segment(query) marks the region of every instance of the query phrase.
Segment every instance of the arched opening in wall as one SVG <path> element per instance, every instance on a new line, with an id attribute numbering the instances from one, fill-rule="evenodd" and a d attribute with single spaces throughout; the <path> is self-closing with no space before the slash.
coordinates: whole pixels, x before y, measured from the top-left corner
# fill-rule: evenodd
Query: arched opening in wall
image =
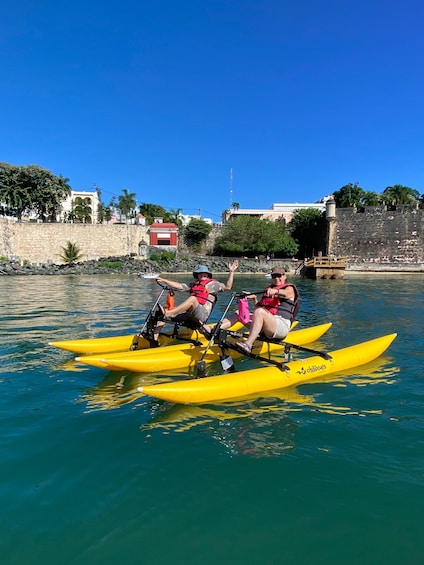
<path id="1" fill-rule="evenodd" d="M 92 223 L 92 214 L 93 212 L 91 206 L 91 199 L 89 198 L 76 197 L 73 203 L 73 207 L 72 214 L 74 223 Z"/>

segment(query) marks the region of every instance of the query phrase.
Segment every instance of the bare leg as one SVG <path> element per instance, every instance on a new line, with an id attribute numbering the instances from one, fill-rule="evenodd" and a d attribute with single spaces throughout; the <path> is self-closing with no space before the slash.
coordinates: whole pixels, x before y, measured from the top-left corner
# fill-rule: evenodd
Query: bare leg
<path id="1" fill-rule="evenodd" d="M 191 296 L 180 304 L 169 310 L 165 310 L 165 316 L 171 317 L 175 317 L 177 315 L 188 311 L 193 310 L 200 304 L 195 296 Z"/>
<path id="2" fill-rule="evenodd" d="M 182 313 L 193 310 L 197 307 L 198 303 L 199 304 L 195 296 L 191 296 L 183 302 L 177 306 L 169 310 L 164 310 L 164 316 L 172 318 Z M 157 341 L 160 332 L 165 324 L 165 321 L 158 321 L 154 331 L 154 336 Z"/>
<path id="3" fill-rule="evenodd" d="M 276 329 L 276 321 L 274 316 L 270 312 L 263 308 L 257 308 L 254 312 L 250 331 L 249 336 L 245 343 L 251 347 L 259 335 L 262 330 L 267 337 L 271 338 L 274 334 Z"/>
<path id="4" fill-rule="evenodd" d="M 159 334 L 165 324 L 165 322 L 163 321 L 158 321 L 154 329 L 154 339 L 157 341 L 159 337 Z"/>

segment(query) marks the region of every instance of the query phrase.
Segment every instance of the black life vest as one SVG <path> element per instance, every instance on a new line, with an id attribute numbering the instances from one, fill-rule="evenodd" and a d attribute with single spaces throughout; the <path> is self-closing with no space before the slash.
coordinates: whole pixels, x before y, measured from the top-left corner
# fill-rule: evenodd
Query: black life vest
<path id="1" fill-rule="evenodd" d="M 293 287 L 295 298 L 292 300 L 276 296 L 269 297 L 264 293 L 258 304 L 258 306 L 265 308 L 273 315 L 277 315 L 292 322 L 295 318 L 298 312 L 300 306 L 299 301 L 299 293 L 297 287 L 290 283 L 279 285 L 273 285 L 267 288 L 284 289 L 288 287 Z"/>

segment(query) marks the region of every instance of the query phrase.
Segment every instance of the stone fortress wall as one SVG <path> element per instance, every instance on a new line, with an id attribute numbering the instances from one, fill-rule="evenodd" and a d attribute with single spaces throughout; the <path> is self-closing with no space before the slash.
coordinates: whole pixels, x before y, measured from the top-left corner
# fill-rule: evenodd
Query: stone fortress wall
<path id="1" fill-rule="evenodd" d="M 83 255 L 82 260 L 95 260 L 102 257 L 131 255 L 140 256 L 140 244 L 148 242 L 148 236 L 147 227 L 139 225 L 107 224 L 34 223 L 19 222 L 0 219 L 0 256 L 38 264 L 45 263 L 62 264 L 60 257 L 68 241 L 77 244 Z"/>
<path id="2" fill-rule="evenodd" d="M 416 205 L 398 205 L 390 208 L 385 206 L 366 207 L 360 211 L 355 208 L 336 209 L 334 219 L 328 219 L 328 254 L 347 257 L 348 263 L 347 270 L 392 271 L 424 271 L 424 218 L 423 209 Z"/>

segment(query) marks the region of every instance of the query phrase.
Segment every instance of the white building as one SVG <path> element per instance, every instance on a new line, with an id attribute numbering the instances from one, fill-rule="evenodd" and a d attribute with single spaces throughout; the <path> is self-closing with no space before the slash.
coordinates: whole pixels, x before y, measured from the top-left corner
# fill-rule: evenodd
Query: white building
<path id="1" fill-rule="evenodd" d="M 79 207 L 83 207 L 87 213 L 86 218 L 86 223 L 97 223 L 97 217 L 99 202 L 98 193 L 95 191 L 71 191 L 71 193 L 62 204 L 62 209 L 58 221 L 65 221 L 69 214 L 75 213 L 76 209 Z"/>
<path id="2" fill-rule="evenodd" d="M 308 209 L 312 208 L 321 211 L 325 211 L 326 207 L 325 201 L 321 202 L 309 203 L 275 203 L 268 209 L 228 209 L 223 212 L 223 222 L 224 224 L 239 216 L 244 216 L 257 217 L 261 219 L 268 219 L 274 221 L 282 217 L 287 223 L 291 220 L 295 211 L 303 209 Z"/>

